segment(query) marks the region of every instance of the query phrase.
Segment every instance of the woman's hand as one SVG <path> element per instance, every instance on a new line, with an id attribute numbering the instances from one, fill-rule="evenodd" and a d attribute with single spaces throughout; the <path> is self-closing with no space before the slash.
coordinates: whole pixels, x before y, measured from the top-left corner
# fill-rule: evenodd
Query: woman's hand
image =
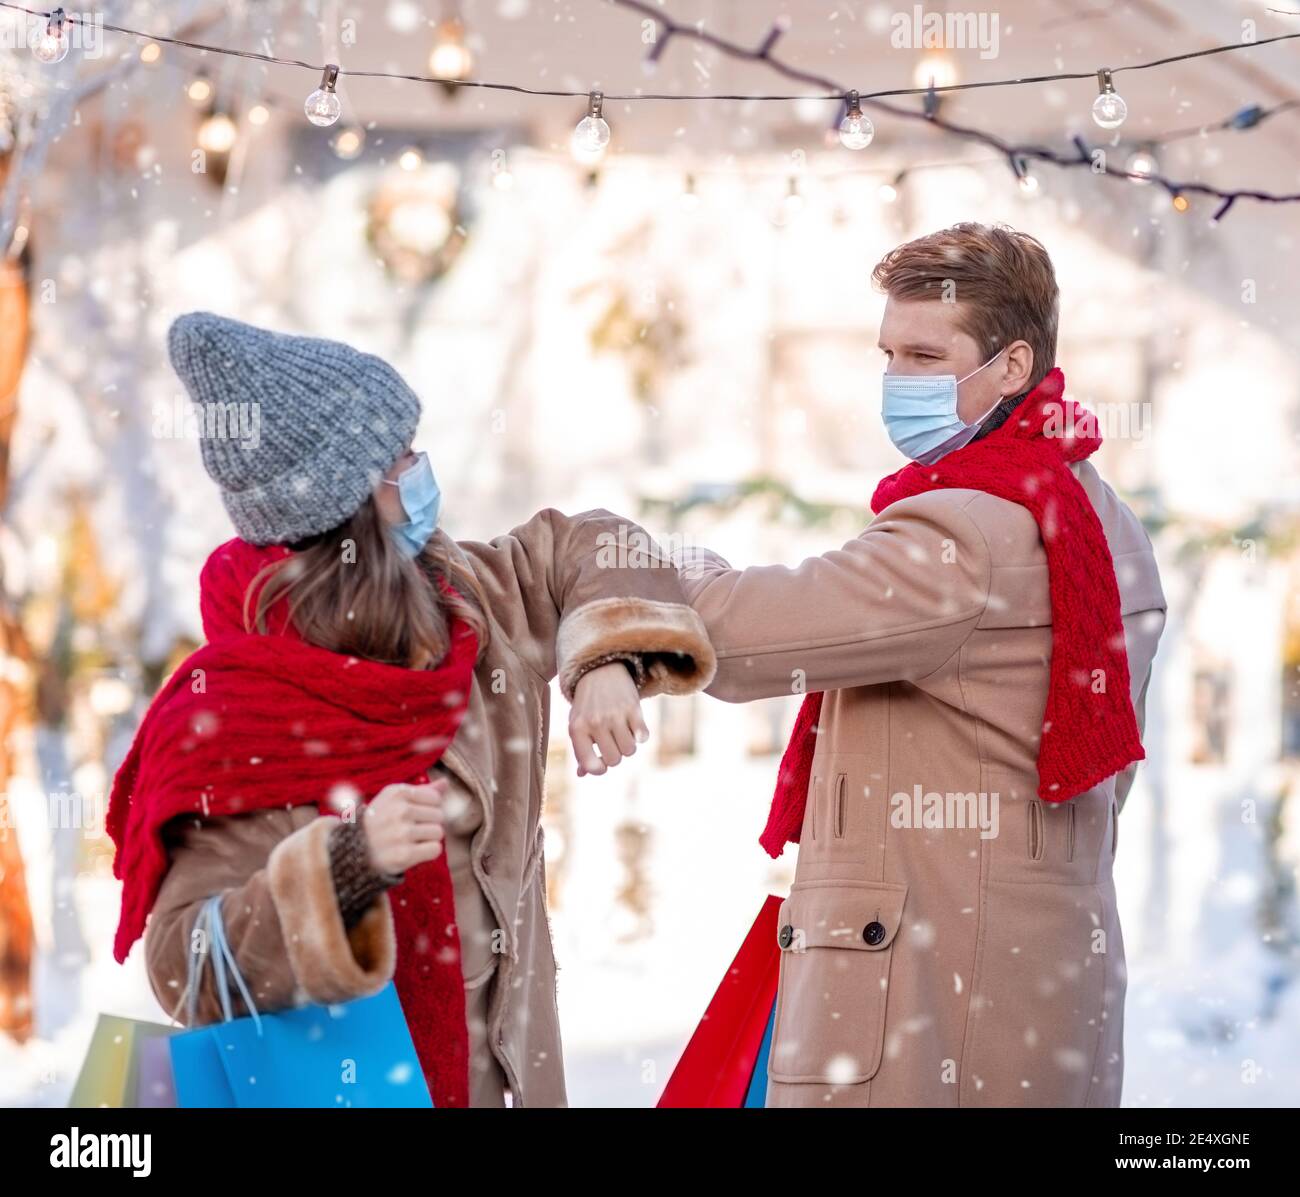
<path id="1" fill-rule="evenodd" d="M 417 864 L 437 858 L 443 850 L 445 812 L 443 806 L 449 783 L 445 777 L 426 784 L 392 784 L 384 787 L 372 801 L 363 807 L 363 818 L 371 865 L 379 872 L 400 873 Z"/>
<path id="2" fill-rule="evenodd" d="M 637 742 L 644 742 L 650 735 L 641 714 L 639 693 L 628 668 L 619 660 L 586 671 L 577 681 L 569 719 L 569 733 L 578 762 L 578 776 L 602 774 L 619 763 L 622 757 L 634 755 Z"/>

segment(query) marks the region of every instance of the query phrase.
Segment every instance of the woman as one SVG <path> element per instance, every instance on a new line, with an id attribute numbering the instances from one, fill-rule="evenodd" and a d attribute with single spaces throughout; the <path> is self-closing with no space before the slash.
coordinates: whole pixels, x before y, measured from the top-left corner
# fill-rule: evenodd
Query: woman
<path id="1" fill-rule="evenodd" d="M 207 645 L 181 665 L 155 700 L 115 781 L 108 818 L 124 900 L 114 953 L 120 962 L 143 932 L 149 980 L 164 1008 L 183 1021 L 191 931 L 203 900 L 219 891 L 228 939 L 259 1011 L 367 996 L 393 979 L 436 1105 L 566 1105 L 540 823 L 552 677 L 573 706 L 569 727 L 582 772 L 604 773 L 645 738 L 638 697 L 699 690 L 714 673 L 713 651 L 667 562 L 609 559 L 608 545 L 637 544 L 638 527 L 600 509 L 570 518 L 550 508 L 490 543 L 457 542 L 436 527 L 441 497 L 426 458 L 411 451 L 420 402 L 389 365 L 336 342 L 276 334 L 203 312 L 177 319 L 169 333 L 170 359 L 200 411 L 203 461 L 240 536 L 211 554 L 199 587 Z M 203 970 L 196 1022 L 221 1018 L 210 968 Z"/>

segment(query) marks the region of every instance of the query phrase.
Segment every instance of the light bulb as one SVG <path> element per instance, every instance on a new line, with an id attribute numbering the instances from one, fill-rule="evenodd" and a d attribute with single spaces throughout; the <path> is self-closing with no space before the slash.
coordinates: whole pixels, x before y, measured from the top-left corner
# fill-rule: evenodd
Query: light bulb
<path id="1" fill-rule="evenodd" d="M 1127 172 L 1134 177 L 1130 180 L 1136 185 L 1147 185 L 1150 181 L 1150 177 L 1157 172 L 1158 164 L 1153 154 L 1146 149 L 1139 149 L 1130 156 L 1126 165 Z"/>
<path id="2" fill-rule="evenodd" d="M 580 150 L 587 153 L 598 152 L 608 144 L 610 137 L 610 127 L 602 117 L 583 117 L 575 128 L 574 135 L 575 143 Z"/>
<path id="3" fill-rule="evenodd" d="M 187 95 L 190 101 L 198 105 L 204 104 L 211 98 L 213 91 L 212 85 L 208 79 L 199 77 L 190 82 L 187 88 Z"/>
<path id="4" fill-rule="evenodd" d="M 237 139 L 237 127 L 231 117 L 223 112 L 214 112 L 206 118 L 200 126 L 197 139 L 200 147 L 207 153 L 218 154 L 228 153 L 233 147 Z"/>
<path id="5" fill-rule="evenodd" d="M 930 87 L 941 88 L 954 86 L 960 80 L 956 64 L 952 58 L 945 53 L 926 53 L 917 63 L 913 77 L 914 86 L 918 88 L 926 88 Z"/>
<path id="6" fill-rule="evenodd" d="M 405 171 L 412 172 L 420 168 L 424 162 L 423 153 L 416 147 L 408 147 L 401 152 L 398 158 L 398 165 Z"/>
<path id="7" fill-rule="evenodd" d="M 247 118 L 250 124 L 257 126 L 263 126 L 268 123 L 270 116 L 269 108 L 262 104 L 256 104 L 248 111 Z"/>
<path id="8" fill-rule="evenodd" d="M 789 177 L 787 191 L 783 201 L 784 210 L 788 216 L 793 216 L 804 208 L 804 198 L 799 189 L 797 178 L 793 175 Z"/>
<path id="9" fill-rule="evenodd" d="M 898 192 L 896 184 L 887 182 L 880 185 L 878 194 L 880 201 L 887 204 L 893 204 L 898 198 Z"/>
<path id="10" fill-rule="evenodd" d="M 1127 103 L 1114 91 L 1110 69 L 1102 68 L 1098 71 L 1099 93 L 1092 106 L 1092 113 L 1095 123 L 1102 128 L 1109 129 L 1117 128 L 1122 125 L 1127 116 Z"/>
<path id="11" fill-rule="evenodd" d="M 321 127 L 329 126 L 335 123 L 341 114 L 341 103 L 335 91 L 336 82 L 339 69 L 337 65 L 330 64 L 325 67 L 320 87 L 309 95 L 304 106 L 305 113 L 310 122 Z"/>
<path id="12" fill-rule="evenodd" d="M 577 124 L 572 135 L 572 148 L 575 155 L 582 159 L 601 154 L 609 143 L 611 131 L 609 125 L 602 117 L 603 93 L 596 91 L 590 92 L 588 112 Z"/>
<path id="13" fill-rule="evenodd" d="M 1094 121 L 1102 128 L 1111 129 L 1119 127 L 1127 117 L 1127 104 L 1117 93 L 1110 92 L 1099 95 L 1092 105 L 1092 113 Z"/>
<path id="14" fill-rule="evenodd" d="M 1039 187 L 1039 183 L 1037 178 L 1031 174 L 1025 173 L 1019 178 L 1019 185 L 1023 194 L 1029 197 L 1033 197 L 1038 193 Z"/>
<path id="15" fill-rule="evenodd" d="M 839 126 L 839 140 L 845 148 L 855 150 L 863 149 L 870 144 L 874 136 L 874 125 L 861 111 L 858 91 L 850 91 L 846 98 L 847 111 Z"/>
<path id="16" fill-rule="evenodd" d="M 66 15 L 62 8 L 56 8 L 50 13 L 44 29 L 36 28 L 29 37 L 29 46 L 35 58 L 46 65 L 61 62 L 68 54 L 71 43 Z"/>
<path id="17" fill-rule="evenodd" d="M 364 146 L 365 138 L 364 132 L 360 127 L 350 126 L 340 130 L 333 138 L 331 142 L 331 147 L 335 155 L 340 159 L 347 160 L 355 159 L 361 152 Z"/>
<path id="18" fill-rule="evenodd" d="M 400 33 L 412 33 L 423 23 L 424 19 L 418 5 L 408 0 L 395 0 L 387 6 L 386 17 L 391 28 Z"/>
<path id="19" fill-rule="evenodd" d="M 694 176 L 689 174 L 685 177 L 680 200 L 681 208 L 685 211 L 692 211 L 698 207 L 699 199 L 696 189 Z"/>
<path id="20" fill-rule="evenodd" d="M 430 53 L 428 62 L 430 74 L 440 80 L 463 80 L 470 74 L 473 64 L 472 56 L 464 41 L 464 29 L 460 22 L 454 18 L 442 22 L 435 31 L 435 41 Z"/>

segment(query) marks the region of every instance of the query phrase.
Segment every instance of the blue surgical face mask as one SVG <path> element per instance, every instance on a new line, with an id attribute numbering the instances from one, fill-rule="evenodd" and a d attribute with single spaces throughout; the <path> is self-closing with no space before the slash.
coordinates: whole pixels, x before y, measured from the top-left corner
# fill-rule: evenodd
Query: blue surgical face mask
<path id="1" fill-rule="evenodd" d="M 426 453 L 421 452 L 416 463 L 405 470 L 395 481 L 384 479 L 385 484 L 398 486 L 401 503 L 408 518 L 405 522 L 389 526 L 397 546 L 409 557 L 414 558 L 421 552 L 436 528 L 441 502 L 441 493 Z"/>
<path id="2" fill-rule="evenodd" d="M 1001 398 L 973 423 L 966 424 L 957 413 L 959 385 L 991 364 L 1004 350 L 999 350 L 992 358 L 960 380 L 954 375 L 900 375 L 886 373 L 883 377 L 883 395 L 882 416 L 888 435 L 895 446 L 910 459 L 926 465 L 933 464 L 945 455 L 967 444 L 975 435 L 983 421 L 995 409 Z"/>

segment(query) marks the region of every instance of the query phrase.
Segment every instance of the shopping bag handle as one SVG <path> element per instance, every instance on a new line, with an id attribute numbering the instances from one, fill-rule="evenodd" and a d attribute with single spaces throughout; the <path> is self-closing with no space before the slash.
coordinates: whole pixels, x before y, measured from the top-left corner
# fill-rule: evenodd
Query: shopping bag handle
<path id="1" fill-rule="evenodd" d="M 223 1021 L 231 1021 L 233 1017 L 227 974 L 228 968 L 260 1035 L 262 1029 L 259 1014 L 227 940 L 221 910 L 222 894 L 218 893 L 205 900 L 196 919 L 195 929 L 203 927 L 202 952 L 191 951 L 188 956 L 187 976 L 188 1023 L 192 1028 L 196 1017 L 203 958 L 211 954 L 213 963 L 214 980 L 223 1014 Z"/>

